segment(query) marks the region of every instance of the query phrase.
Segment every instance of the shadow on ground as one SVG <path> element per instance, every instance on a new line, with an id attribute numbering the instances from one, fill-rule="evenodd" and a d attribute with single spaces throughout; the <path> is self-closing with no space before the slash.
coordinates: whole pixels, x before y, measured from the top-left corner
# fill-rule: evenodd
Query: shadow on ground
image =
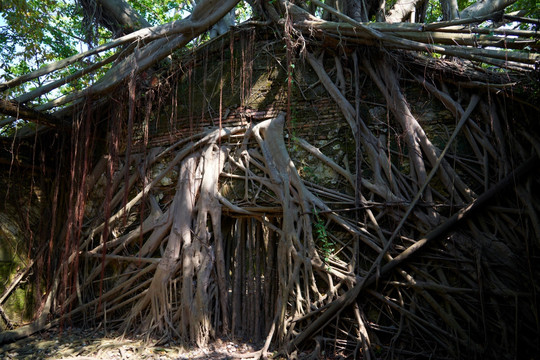
<path id="1" fill-rule="evenodd" d="M 219 360 L 232 359 L 237 356 L 258 350 L 262 346 L 239 341 L 233 341 L 225 339 L 219 339 L 204 349 L 190 348 L 172 343 L 165 343 L 157 345 L 150 344 L 143 339 L 122 337 L 117 333 L 107 333 L 100 331 L 72 328 L 62 331 L 54 330 L 46 331 L 28 338 L 0 347 L 0 359 L 35 360 L 54 360 L 58 359 L 67 360 L 95 360 L 99 359 L 124 360 L 135 360 L 142 359 L 163 360 L 208 359 Z"/>

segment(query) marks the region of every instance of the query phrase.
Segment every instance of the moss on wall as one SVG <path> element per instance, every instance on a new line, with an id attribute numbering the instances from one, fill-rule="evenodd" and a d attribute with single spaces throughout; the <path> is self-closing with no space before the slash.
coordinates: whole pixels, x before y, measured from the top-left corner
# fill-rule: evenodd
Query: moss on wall
<path id="1" fill-rule="evenodd" d="M 4 211 L 0 216 L 0 294 L 3 294 L 13 281 L 25 268 L 29 260 L 26 256 L 27 252 L 24 242 L 25 238 L 19 228 L 11 217 Z M 33 316 L 33 287 L 27 285 L 24 279 L 7 300 L 1 305 L 4 311 L 12 323 L 19 324 L 27 322 L 31 320 Z M 4 330 L 6 325 L 4 320 L 0 320 L 0 330 Z"/>

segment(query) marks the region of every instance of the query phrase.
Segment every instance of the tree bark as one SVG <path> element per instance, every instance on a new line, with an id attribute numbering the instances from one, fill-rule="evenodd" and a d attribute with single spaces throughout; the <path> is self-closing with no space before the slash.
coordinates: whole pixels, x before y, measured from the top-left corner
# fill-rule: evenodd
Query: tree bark
<path id="1" fill-rule="evenodd" d="M 403 22 L 410 20 L 410 22 L 414 22 L 414 17 L 410 16 L 415 10 L 424 0 L 398 0 L 394 5 L 387 16 L 386 21 L 390 23 Z"/>
<path id="2" fill-rule="evenodd" d="M 475 17 L 479 17 L 494 13 L 500 11 L 509 6 L 518 0 L 479 0 L 459 13 L 461 19 L 471 18 Z"/>
<path id="3" fill-rule="evenodd" d="M 457 0 L 441 0 L 441 5 L 443 17 L 443 21 L 448 21 L 452 20 L 460 18 L 459 17 L 459 10 L 457 2 Z"/>
<path id="4" fill-rule="evenodd" d="M 114 37 L 118 37 L 146 27 L 150 27 L 152 25 L 136 11 L 125 0 L 79 0 L 88 18 L 98 22 L 111 31 L 114 35 Z"/>

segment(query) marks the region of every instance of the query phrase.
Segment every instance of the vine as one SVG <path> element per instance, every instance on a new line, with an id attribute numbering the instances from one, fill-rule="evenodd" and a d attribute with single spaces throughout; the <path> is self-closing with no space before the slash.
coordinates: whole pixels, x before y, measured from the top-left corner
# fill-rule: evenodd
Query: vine
<path id="1" fill-rule="evenodd" d="M 317 239 L 320 243 L 323 256 L 323 260 L 326 265 L 328 262 L 335 249 L 335 243 L 329 238 L 328 234 L 324 220 L 320 217 L 318 211 L 314 206 L 313 210 L 313 214 L 315 218 L 314 226 L 316 235 L 317 235 Z M 328 264 L 326 268 L 329 268 Z"/>

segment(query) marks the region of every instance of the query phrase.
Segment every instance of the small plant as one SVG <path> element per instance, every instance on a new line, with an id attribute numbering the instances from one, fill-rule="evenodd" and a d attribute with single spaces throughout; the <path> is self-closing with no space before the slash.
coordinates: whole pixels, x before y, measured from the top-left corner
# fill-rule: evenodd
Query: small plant
<path id="1" fill-rule="evenodd" d="M 334 242 L 329 239 L 324 221 L 320 216 L 316 208 L 314 207 L 313 212 L 315 219 L 314 228 L 315 226 L 315 232 L 317 236 L 317 240 L 320 242 L 323 255 L 323 262 L 327 263 L 334 250 Z"/>
<path id="2" fill-rule="evenodd" d="M 315 174 L 315 170 L 311 167 L 307 165 L 305 165 L 301 167 L 302 171 L 303 175 L 304 173 L 304 177 L 310 180 L 312 180 L 316 182 L 318 178 L 316 172 Z"/>
<path id="3" fill-rule="evenodd" d="M 289 63 L 289 69 L 287 78 L 285 80 L 286 82 L 290 82 L 291 85 L 295 84 L 294 83 L 294 74 L 295 64 L 291 63 L 290 65 Z"/>

